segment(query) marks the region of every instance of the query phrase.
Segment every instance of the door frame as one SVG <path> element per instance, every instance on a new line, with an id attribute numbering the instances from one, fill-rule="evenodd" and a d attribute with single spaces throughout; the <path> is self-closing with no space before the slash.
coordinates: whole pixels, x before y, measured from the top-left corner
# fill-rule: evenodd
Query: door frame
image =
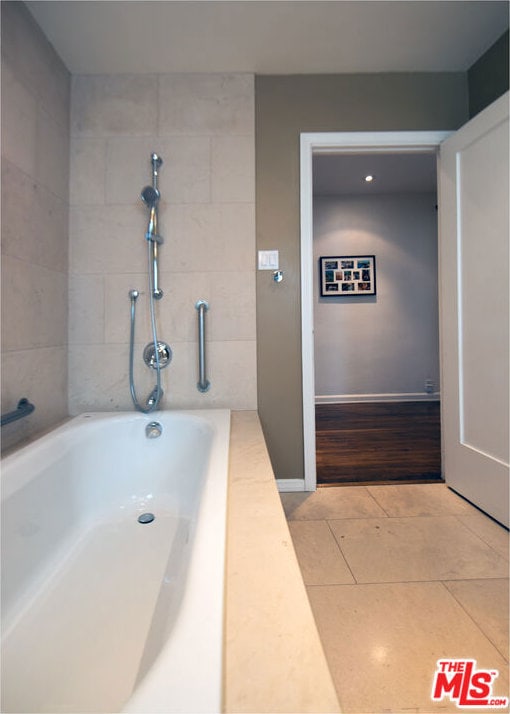
<path id="1" fill-rule="evenodd" d="M 301 321 L 303 436 L 304 454 L 304 480 L 295 480 L 292 490 L 314 491 L 316 486 L 315 403 L 314 352 L 314 313 L 313 290 L 314 269 L 313 250 L 313 154 L 320 154 L 433 153 L 438 157 L 440 143 L 451 135 L 452 131 L 417 131 L 413 132 L 345 132 L 301 133 L 300 138 L 300 217 L 301 235 L 300 242 L 301 264 Z"/>

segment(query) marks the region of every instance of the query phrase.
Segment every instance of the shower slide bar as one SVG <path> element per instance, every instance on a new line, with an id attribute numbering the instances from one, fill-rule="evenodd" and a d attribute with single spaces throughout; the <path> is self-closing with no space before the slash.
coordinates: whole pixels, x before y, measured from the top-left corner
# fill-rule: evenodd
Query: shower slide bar
<path id="1" fill-rule="evenodd" d="M 210 308 L 206 300 L 200 300 L 195 304 L 198 314 L 198 341 L 199 363 L 199 380 L 197 383 L 197 388 L 200 392 L 204 393 L 208 391 L 210 387 L 210 383 L 206 376 L 205 334 L 205 312 Z"/>
<path id="2" fill-rule="evenodd" d="M 26 398 L 21 398 L 18 403 L 16 409 L 1 416 L 1 427 L 23 418 L 29 415 L 35 410 L 35 406 Z"/>

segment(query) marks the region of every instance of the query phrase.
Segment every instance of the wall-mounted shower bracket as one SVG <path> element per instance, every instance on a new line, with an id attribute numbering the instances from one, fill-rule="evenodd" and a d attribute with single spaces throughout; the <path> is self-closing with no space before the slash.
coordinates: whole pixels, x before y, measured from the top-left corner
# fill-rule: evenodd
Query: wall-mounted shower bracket
<path id="1" fill-rule="evenodd" d="M 156 359 L 156 350 L 153 342 L 147 344 L 144 349 L 143 358 L 146 365 L 156 370 L 158 369 L 158 360 L 160 369 L 167 367 L 170 363 L 172 359 L 172 351 L 169 345 L 162 341 L 157 341 L 158 353 L 158 359 Z"/>

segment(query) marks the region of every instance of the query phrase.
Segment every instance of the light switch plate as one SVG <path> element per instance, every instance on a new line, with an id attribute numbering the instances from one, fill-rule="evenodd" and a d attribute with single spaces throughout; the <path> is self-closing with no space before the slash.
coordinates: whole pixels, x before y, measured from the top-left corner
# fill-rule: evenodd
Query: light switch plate
<path id="1" fill-rule="evenodd" d="M 279 250 L 258 250 L 258 270 L 279 270 Z"/>

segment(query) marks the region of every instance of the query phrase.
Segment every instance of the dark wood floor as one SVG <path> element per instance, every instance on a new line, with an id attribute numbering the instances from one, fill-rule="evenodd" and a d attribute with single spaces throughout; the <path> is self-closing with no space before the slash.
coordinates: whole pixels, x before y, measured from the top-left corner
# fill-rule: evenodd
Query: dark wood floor
<path id="1" fill-rule="evenodd" d="M 439 402 L 401 402 L 397 403 L 367 403 L 316 405 L 316 436 L 317 482 L 322 485 L 333 485 L 351 483 L 432 482 L 441 481 L 441 459 Z"/>

